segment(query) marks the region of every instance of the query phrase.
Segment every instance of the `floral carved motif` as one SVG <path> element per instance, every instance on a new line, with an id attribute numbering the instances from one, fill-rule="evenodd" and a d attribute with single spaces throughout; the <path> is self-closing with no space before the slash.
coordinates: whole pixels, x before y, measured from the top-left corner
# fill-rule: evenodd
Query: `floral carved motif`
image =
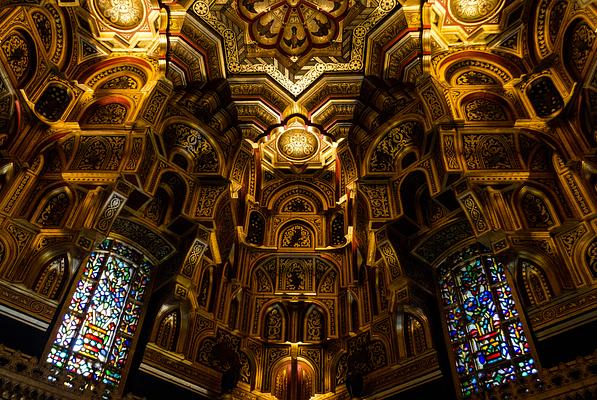
<path id="1" fill-rule="evenodd" d="M 422 127 L 417 121 L 408 121 L 402 123 L 388 132 L 378 144 L 370 160 L 370 170 L 373 172 L 388 172 L 394 170 L 394 159 L 398 153 L 402 150 L 420 142 L 422 135 Z"/>
<path id="2" fill-rule="evenodd" d="M 477 71 L 473 70 L 469 70 L 459 75 L 456 79 L 456 85 L 490 85 L 497 84 L 494 78 L 482 72 Z"/>
<path id="3" fill-rule="evenodd" d="M 40 12 L 33 12 L 31 15 L 42 41 L 42 43 L 46 51 L 50 50 L 52 43 L 52 30 L 50 21 L 44 13 Z"/>
<path id="4" fill-rule="evenodd" d="M 2 40 L 1 47 L 5 56 L 8 61 L 8 64 L 18 82 L 22 83 L 29 71 L 31 71 L 35 61 L 34 52 L 30 44 L 20 32 L 15 32 Z"/>
<path id="5" fill-rule="evenodd" d="M 368 201 L 371 208 L 371 213 L 374 218 L 379 218 L 390 217 L 389 195 L 387 186 L 379 184 L 361 184 L 360 187 L 366 195 Z"/>
<path id="6" fill-rule="evenodd" d="M 122 124 L 125 120 L 128 111 L 126 107 L 121 104 L 117 103 L 108 103 L 110 104 L 101 105 L 94 109 L 90 115 L 87 122 L 90 124 Z"/>
<path id="7" fill-rule="evenodd" d="M 470 121 L 504 121 L 508 119 L 506 112 L 499 103 L 483 98 L 479 98 L 467 102 L 464 106 L 464 111 L 466 119 Z"/>
<path id="8" fill-rule="evenodd" d="M 294 128 L 286 131 L 279 137 L 277 144 L 278 149 L 280 153 L 289 158 L 296 161 L 306 160 L 313 156 L 318 149 L 318 142 L 316 137 L 311 133 L 303 129 Z"/>
<path id="9" fill-rule="evenodd" d="M 317 341 L 321 340 L 323 336 L 324 318 L 322 313 L 316 309 L 312 309 L 312 310 L 308 315 L 306 323 L 306 341 Z"/>
<path id="10" fill-rule="evenodd" d="M 485 169 L 511 169 L 519 167 L 518 163 L 514 156 L 512 137 L 501 135 L 467 135 L 463 137 L 464 149 L 463 155 L 465 159 L 467 168 L 472 170 Z"/>
<path id="11" fill-rule="evenodd" d="M 554 226 L 555 223 L 547 206 L 542 198 L 532 193 L 528 192 L 523 195 L 521 206 L 524 217 L 525 216 L 527 223 L 530 228 L 548 228 Z"/>
<path id="12" fill-rule="evenodd" d="M 283 54 L 289 56 L 299 56 L 307 52 L 311 47 L 326 48 L 338 37 L 339 29 L 339 23 L 348 9 L 348 0 L 327 0 L 323 1 L 303 0 L 286 0 L 282 1 L 262 0 L 238 0 L 238 7 L 242 16 L 250 22 L 250 36 L 264 48 L 275 48 Z"/>
<path id="13" fill-rule="evenodd" d="M 86 170 L 116 170 L 119 166 L 123 156 L 126 139 L 122 136 L 86 136 L 81 139 L 75 159 L 72 164 L 71 169 Z"/>
<path id="14" fill-rule="evenodd" d="M 567 37 L 565 51 L 569 57 L 566 57 L 569 66 L 577 77 L 581 76 L 591 52 L 593 49 L 597 35 L 594 30 L 585 21 L 579 20 L 570 29 L 566 37 Z"/>
<path id="15" fill-rule="evenodd" d="M 279 308 L 274 308 L 266 315 L 265 332 L 265 338 L 269 340 L 282 340 L 283 318 L 282 312 L 277 309 Z"/>
<path id="16" fill-rule="evenodd" d="M 452 15 L 461 21 L 467 23 L 472 23 L 479 22 L 489 17 L 498 10 L 503 0 L 451 0 L 449 4 Z"/>
<path id="17" fill-rule="evenodd" d="M 144 9 L 141 0 L 95 0 L 94 3 L 102 18 L 109 24 L 122 29 L 128 29 L 133 28 L 141 22 L 144 13 Z"/>
<path id="18" fill-rule="evenodd" d="M 169 126 L 165 131 L 164 136 L 166 143 L 169 148 L 176 147 L 182 148 L 193 156 L 195 167 L 195 172 L 212 173 L 218 171 L 219 163 L 217 153 L 214 147 L 209 141 L 206 136 L 197 130 L 187 125 L 178 123 Z"/>
<path id="19" fill-rule="evenodd" d="M 309 248 L 313 246 L 313 239 L 312 234 L 307 228 L 300 224 L 296 224 L 287 228 L 281 233 L 280 238 L 280 247 L 293 248 Z"/>
<path id="20" fill-rule="evenodd" d="M 59 227 L 66 214 L 70 205 L 70 200 L 65 192 L 60 192 L 47 200 L 35 223 L 44 227 Z"/>

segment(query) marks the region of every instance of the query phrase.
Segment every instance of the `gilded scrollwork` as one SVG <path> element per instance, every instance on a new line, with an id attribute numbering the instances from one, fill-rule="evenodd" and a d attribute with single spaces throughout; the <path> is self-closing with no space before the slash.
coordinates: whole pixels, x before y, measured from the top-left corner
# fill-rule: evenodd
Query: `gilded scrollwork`
<path id="1" fill-rule="evenodd" d="M 504 121 L 508 119 L 508 117 L 502 105 L 495 101 L 490 100 L 486 98 L 477 98 L 466 102 L 463 106 L 465 116 L 468 121 Z"/>
<path id="2" fill-rule="evenodd" d="M 177 123 L 168 126 L 164 133 L 165 142 L 169 149 L 176 147 L 183 149 L 189 153 L 193 157 L 194 163 L 194 172 L 205 173 L 211 173 L 218 172 L 219 168 L 219 161 L 217 151 L 214 146 L 205 135 L 198 130 L 191 127 L 185 124 Z"/>
<path id="3" fill-rule="evenodd" d="M 594 29 L 584 20 L 576 20 L 568 29 L 566 34 L 567 44 L 568 44 L 563 51 L 566 56 L 567 64 L 573 75 L 577 77 L 582 77 L 585 67 L 595 43 L 597 36 Z"/>
<path id="4" fill-rule="evenodd" d="M 122 124 L 125 120 L 126 116 L 128 112 L 127 108 L 123 105 L 118 103 L 108 103 L 110 104 L 101 105 L 94 108 L 87 119 L 87 123 L 92 124 L 110 125 L 115 124 Z"/>
<path id="5" fill-rule="evenodd" d="M 389 172 L 395 169 L 394 165 L 396 156 L 403 150 L 409 149 L 421 142 L 423 133 L 421 125 L 415 121 L 408 121 L 402 123 L 398 126 L 391 129 L 376 146 L 371 158 L 369 166 L 369 170 L 373 172 Z"/>
<path id="6" fill-rule="evenodd" d="M 285 248 L 312 248 L 314 245 L 314 239 L 311 230 L 306 227 L 302 224 L 294 224 L 285 228 L 281 231 L 280 236 L 279 243 L 280 247 Z"/>
<path id="7" fill-rule="evenodd" d="M 121 29 L 131 29 L 138 25 L 141 21 L 144 15 L 144 6 L 142 0 L 94 0 L 94 5 L 97 9 L 101 17 L 109 24 Z"/>
<path id="8" fill-rule="evenodd" d="M 20 85 L 24 84 L 28 75 L 34 68 L 36 61 L 34 46 L 28 35 L 25 34 L 18 30 L 15 30 L 2 41 L 1 47 L 5 57 L 8 61 L 8 64 L 17 81 Z"/>
<path id="9" fill-rule="evenodd" d="M 489 17 L 497 11 L 504 1 L 500 0 L 483 0 L 479 1 L 473 0 L 450 0 L 449 2 L 451 14 L 464 23 L 477 23 Z"/>

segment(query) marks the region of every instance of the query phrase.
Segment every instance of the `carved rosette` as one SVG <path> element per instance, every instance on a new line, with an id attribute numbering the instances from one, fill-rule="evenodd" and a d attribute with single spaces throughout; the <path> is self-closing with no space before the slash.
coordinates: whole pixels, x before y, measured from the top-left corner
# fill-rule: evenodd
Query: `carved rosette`
<path id="1" fill-rule="evenodd" d="M 326 0 L 322 1 L 290 0 L 281 1 L 269 0 L 237 0 L 239 9 L 242 17 L 249 21 L 251 38 L 265 48 L 275 48 L 285 56 L 299 56 L 309 51 L 312 47 L 321 48 L 327 48 L 339 35 L 339 26 L 348 8 L 348 0 Z"/>
<path id="2" fill-rule="evenodd" d="M 142 21 L 144 16 L 144 7 L 141 0 L 95 0 L 94 5 L 100 16 L 106 23 L 115 27 L 115 28 L 127 30 L 132 29 L 139 25 Z"/>
<path id="3" fill-rule="evenodd" d="M 286 131 L 280 135 L 277 144 L 277 148 L 282 155 L 294 161 L 304 161 L 309 159 L 317 152 L 319 145 L 317 138 L 311 133 L 304 129 L 298 128 L 294 128 Z"/>
<path id="4" fill-rule="evenodd" d="M 449 8 L 452 15 L 462 23 L 477 23 L 486 19 L 487 19 L 496 13 L 501 7 L 503 0 L 453 0 L 449 2 Z"/>

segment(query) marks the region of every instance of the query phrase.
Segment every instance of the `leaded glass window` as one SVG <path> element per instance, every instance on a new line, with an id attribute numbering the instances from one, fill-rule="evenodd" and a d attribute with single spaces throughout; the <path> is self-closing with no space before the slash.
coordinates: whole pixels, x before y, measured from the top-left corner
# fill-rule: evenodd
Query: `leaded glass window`
<path id="1" fill-rule="evenodd" d="M 102 382 L 110 386 L 116 386 L 120 381 L 133 340 L 139 324 L 143 302 L 148 286 L 152 269 L 150 262 L 135 250 L 115 240 L 105 240 L 90 256 L 82 271 L 48 354 L 47 361 L 57 367 L 56 372 L 64 371 L 68 374 L 78 374 L 94 382 Z"/>
<path id="2" fill-rule="evenodd" d="M 439 269 L 439 284 L 448 334 L 453 353 L 455 366 L 463 396 L 468 397 L 473 393 L 522 377 L 536 373 L 537 371 L 516 305 L 502 265 L 491 256 L 485 255 L 478 255 L 471 257 L 461 257 L 453 262 L 446 262 Z"/>

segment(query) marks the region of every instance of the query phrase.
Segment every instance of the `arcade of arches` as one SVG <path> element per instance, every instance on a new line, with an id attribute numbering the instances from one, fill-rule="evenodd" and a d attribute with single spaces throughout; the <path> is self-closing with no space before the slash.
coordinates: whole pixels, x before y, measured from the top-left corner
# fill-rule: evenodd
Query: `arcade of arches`
<path id="1" fill-rule="evenodd" d="M 597 2 L 585 0 L 1 0 L 0 13 L 0 398 L 9 399 L 143 398 L 276 400 L 345 399 L 588 399 L 597 397 L 597 43 Z"/>

